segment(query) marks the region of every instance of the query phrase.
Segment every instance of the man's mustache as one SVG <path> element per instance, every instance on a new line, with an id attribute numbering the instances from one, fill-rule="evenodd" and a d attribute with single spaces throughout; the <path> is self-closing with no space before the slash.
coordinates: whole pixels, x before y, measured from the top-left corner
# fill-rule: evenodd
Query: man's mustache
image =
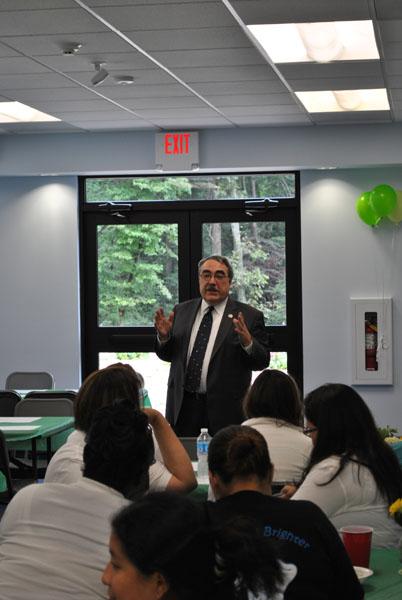
<path id="1" fill-rule="evenodd" d="M 210 285 L 206 286 L 206 291 L 217 291 L 217 287 L 214 285 Z"/>

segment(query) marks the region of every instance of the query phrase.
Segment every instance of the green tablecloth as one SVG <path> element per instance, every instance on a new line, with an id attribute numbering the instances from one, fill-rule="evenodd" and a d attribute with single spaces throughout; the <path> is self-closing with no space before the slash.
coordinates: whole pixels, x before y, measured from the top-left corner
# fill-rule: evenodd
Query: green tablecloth
<path id="1" fill-rule="evenodd" d="M 36 438 L 37 442 L 36 446 L 37 452 L 42 451 L 46 451 L 47 448 L 46 441 L 48 437 L 52 437 L 52 451 L 57 450 L 64 442 L 73 429 L 74 417 L 41 417 L 29 423 L 22 423 L 22 425 L 35 426 L 34 430 L 25 430 L 3 431 L 9 449 L 30 451 L 32 447 L 32 439 Z M 17 422 L 7 422 L 6 417 L 1 417 L 0 428 L 9 425 L 16 426 Z M 0 471 L 0 493 L 6 489 L 6 483 L 3 475 Z"/>
<path id="2" fill-rule="evenodd" d="M 398 550 L 378 549 L 373 549 L 371 554 L 370 567 L 374 572 L 374 575 L 362 581 L 363 587 L 365 591 L 365 600 L 402 600 L 402 564 L 400 561 L 400 553 Z"/>

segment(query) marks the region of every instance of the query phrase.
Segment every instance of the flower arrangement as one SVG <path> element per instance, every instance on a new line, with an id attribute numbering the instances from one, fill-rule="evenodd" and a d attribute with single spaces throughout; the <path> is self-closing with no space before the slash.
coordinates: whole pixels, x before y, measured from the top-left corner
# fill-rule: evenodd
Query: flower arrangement
<path id="1" fill-rule="evenodd" d="M 402 498 L 398 498 L 394 503 L 390 505 L 389 509 L 389 513 L 400 526 L 402 526 Z"/>

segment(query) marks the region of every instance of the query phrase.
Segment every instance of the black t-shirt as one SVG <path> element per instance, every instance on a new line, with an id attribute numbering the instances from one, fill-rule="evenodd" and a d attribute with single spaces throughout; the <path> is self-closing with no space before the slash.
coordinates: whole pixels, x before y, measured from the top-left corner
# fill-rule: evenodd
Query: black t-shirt
<path id="1" fill-rule="evenodd" d="M 338 533 L 324 513 L 314 504 L 308 501 L 290 501 L 265 495 L 252 491 L 242 491 L 226 497 L 214 503 L 207 502 L 207 510 L 212 523 L 218 524 L 237 515 L 244 515 L 255 520 L 264 535 L 271 540 L 278 552 L 280 558 L 297 566 L 298 570 L 297 576 L 290 584 L 285 593 L 285 600 L 358 600 L 364 597 L 364 593 L 355 573 Z"/>

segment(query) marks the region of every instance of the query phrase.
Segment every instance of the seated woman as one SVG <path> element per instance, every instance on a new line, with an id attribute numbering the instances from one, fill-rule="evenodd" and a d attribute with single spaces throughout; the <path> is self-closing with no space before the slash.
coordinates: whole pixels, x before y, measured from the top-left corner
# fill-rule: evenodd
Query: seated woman
<path id="1" fill-rule="evenodd" d="M 349 600 L 360 600 L 364 595 L 337 531 L 319 508 L 309 501 L 290 502 L 271 496 L 271 483 L 273 471 L 266 442 L 259 432 L 247 426 L 230 426 L 218 432 L 210 442 L 208 456 L 211 486 L 218 501 L 207 503 L 207 510 L 213 523 L 224 523 L 237 516 L 252 517 L 258 525 L 261 537 L 269 537 L 283 561 L 295 564 L 297 568 L 297 575 L 286 590 L 285 600 L 338 600 L 342 598 Z"/>
<path id="2" fill-rule="evenodd" d="M 68 438 L 66 443 L 55 453 L 48 466 L 45 477 L 45 482 L 72 483 L 82 476 L 82 461 L 85 436 L 91 425 L 96 412 L 102 407 L 111 405 L 124 398 L 130 398 L 134 408 L 140 408 L 139 391 L 141 383 L 135 371 L 128 365 L 117 363 L 89 375 L 83 383 L 74 402 L 75 430 Z M 150 468 L 150 489 L 155 490 L 173 489 L 179 491 L 189 491 L 196 487 L 197 483 L 188 454 L 162 414 L 150 407 L 143 410 L 147 415 L 153 431 L 155 442 L 156 461 Z"/>
<path id="3" fill-rule="evenodd" d="M 277 560 L 268 541 L 258 534 L 248 520 L 234 521 L 229 525 L 211 530 L 202 506 L 195 504 L 189 498 L 164 492 L 147 495 L 139 502 L 124 509 L 113 518 L 110 542 L 110 561 L 104 570 L 102 581 L 109 589 L 109 598 L 116 600 L 267 600 L 282 600 L 283 591 L 294 576 L 296 569 Z"/>
<path id="4" fill-rule="evenodd" d="M 372 543 L 374 547 L 396 547 L 402 534 L 402 530 L 388 514 L 388 506 L 402 496 L 402 471 L 397 459 L 391 448 L 381 439 L 371 412 L 359 394 L 349 386 L 341 384 L 327 384 L 317 388 L 308 394 L 305 401 L 306 431 L 312 437 L 313 449 L 304 480 L 292 499 L 310 500 L 319 506 L 326 514 L 337 528 L 349 525 L 367 525 L 374 528 Z"/>
<path id="5" fill-rule="evenodd" d="M 0 523 L 0 600 L 63 600 L 68 597 L 77 600 L 106 599 L 105 589 L 100 580 L 102 570 L 107 559 L 111 516 L 128 503 L 127 498 L 141 497 L 148 488 L 148 469 L 154 457 L 153 439 L 146 415 L 142 411 L 134 410 L 130 401 L 123 401 L 118 404 L 98 410 L 87 437 L 87 443 L 84 449 L 84 475 L 71 484 L 49 483 L 29 485 L 18 492 L 10 502 Z"/>
<path id="6" fill-rule="evenodd" d="M 299 482 L 307 465 L 312 447 L 310 439 L 303 434 L 303 406 L 298 387 L 293 378 L 282 371 L 266 369 L 260 373 L 252 385 L 245 398 L 243 405 L 243 410 L 247 418 L 243 425 L 251 426 L 260 432 L 267 442 L 274 467 L 274 482 Z"/>

